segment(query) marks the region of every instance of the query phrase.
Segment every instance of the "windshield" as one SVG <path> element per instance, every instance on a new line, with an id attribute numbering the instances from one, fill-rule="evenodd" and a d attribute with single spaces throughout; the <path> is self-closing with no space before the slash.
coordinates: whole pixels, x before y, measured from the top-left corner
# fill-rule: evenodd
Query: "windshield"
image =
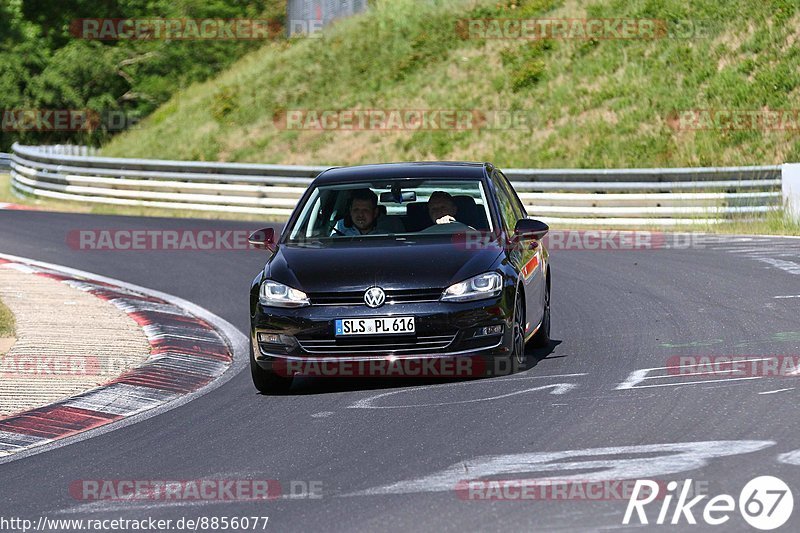
<path id="1" fill-rule="evenodd" d="M 411 234 L 415 236 L 453 234 L 470 230 L 493 231 L 490 213 L 483 184 L 480 180 L 410 179 L 409 178 L 318 186 L 313 190 L 294 225 L 289 232 L 288 243 L 299 243 L 311 240 L 340 240 L 364 237 L 369 238 Z"/>

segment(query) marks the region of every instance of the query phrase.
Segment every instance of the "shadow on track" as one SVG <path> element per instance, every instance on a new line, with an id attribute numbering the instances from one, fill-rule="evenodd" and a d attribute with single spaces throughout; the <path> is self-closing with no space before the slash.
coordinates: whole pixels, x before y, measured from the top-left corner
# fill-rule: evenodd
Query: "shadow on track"
<path id="1" fill-rule="evenodd" d="M 546 347 L 538 348 L 526 348 L 526 369 L 530 370 L 538 365 L 542 360 L 560 358 L 566 357 L 566 355 L 561 355 L 551 356 L 557 346 L 558 346 L 564 341 L 551 339 L 549 343 Z"/>

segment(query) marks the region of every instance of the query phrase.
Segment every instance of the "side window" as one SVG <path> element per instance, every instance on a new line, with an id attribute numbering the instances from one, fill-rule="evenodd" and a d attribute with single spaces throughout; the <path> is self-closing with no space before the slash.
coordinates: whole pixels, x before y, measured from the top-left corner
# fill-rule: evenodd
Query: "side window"
<path id="1" fill-rule="evenodd" d="M 504 186 L 499 176 L 495 173 L 492 177 L 493 185 L 495 189 L 504 231 L 510 233 L 514 228 L 518 219 L 518 211 L 515 207 L 515 202 L 509 195 L 508 188 Z"/>
<path id="2" fill-rule="evenodd" d="M 527 212 L 515 191 L 506 177 L 501 171 L 495 171 L 498 177 L 498 180 L 505 189 L 507 193 L 510 197 L 517 213 L 517 220 L 528 217 Z"/>

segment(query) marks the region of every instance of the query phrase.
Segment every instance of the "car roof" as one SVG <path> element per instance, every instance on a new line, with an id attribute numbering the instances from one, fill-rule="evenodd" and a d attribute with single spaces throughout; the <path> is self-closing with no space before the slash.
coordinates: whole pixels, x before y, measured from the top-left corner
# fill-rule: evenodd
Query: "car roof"
<path id="1" fill-rule="evenodd" d="M 390 163 L 332 168 L 321 173 L 314 181 L 316 185 L 365 181 L 371 179 L 416 178 L 461 179 L 481 179 L 494 168 L 491 163 L 475 162 L 407 162 L 403 163 Z"/>

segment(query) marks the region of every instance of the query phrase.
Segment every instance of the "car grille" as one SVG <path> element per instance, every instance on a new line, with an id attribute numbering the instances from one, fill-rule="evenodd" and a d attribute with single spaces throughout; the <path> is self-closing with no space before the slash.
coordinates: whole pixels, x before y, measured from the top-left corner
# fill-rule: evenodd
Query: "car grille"
<path id="1" fill-rule="evenodd" d="M 440 351 L 448 347 L 454 340 L 455 334 L 444 335 L 409 337 L 362 338 L 342 339 L 303 340 L 297 339 L 300 345 L 307 353 L 384 353 L 409 354 Z"/>
<path id="2" fill-rule="evenodd" d="M 386 298 L 386 304 L 393 304 L 427 302 L 438 301 L 442 293 L 443 289 L 415 289 L 405 290 L 385 290 Z M 310 300 L 312 305 L 365 305 L 364 298 L 365 291 L 359 291 L 355 292 L 314 292 L 307 294 Z"/>

